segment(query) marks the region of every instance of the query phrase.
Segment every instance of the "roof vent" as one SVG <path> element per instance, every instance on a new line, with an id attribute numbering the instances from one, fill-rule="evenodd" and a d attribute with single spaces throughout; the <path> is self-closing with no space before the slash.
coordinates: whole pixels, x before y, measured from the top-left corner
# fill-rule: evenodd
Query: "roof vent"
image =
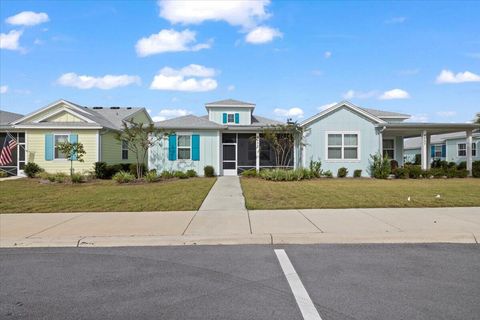
<path id="1" fill-rule="evenodd" d="M 119 107 L 110 107 L 110 109 L 114 109 L 117 110 L 121 108 Z"/>
<path id="2" fill-rule="evenodd" d="M 101 107 L 95 106 L 97 107 L 93 107 L 93 109 L 103 109 L 103 107 Z"/>
<path id="3" fill-rule="evenodd" d="M 130 110 L 132 109 L 132 107 L 128 107 L 125 109 Z"/>

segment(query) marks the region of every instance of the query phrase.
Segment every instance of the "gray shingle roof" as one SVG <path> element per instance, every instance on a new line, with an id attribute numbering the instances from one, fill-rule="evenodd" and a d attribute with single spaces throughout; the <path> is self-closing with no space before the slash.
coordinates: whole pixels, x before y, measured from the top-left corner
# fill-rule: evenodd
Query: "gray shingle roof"
<path id="1" fill-rule="evenodd" d="M 379 110 L 375 109 L 367 108 L 360 108 L 367 112 L 375 116 L 380 118 L 385 117 L 390 117 L 409 118 L 410 116 L 411 115 L 399 113 L 388 111 Z"/>
<path id="2" fill-rule="evenodd" d="M 114 129 L 121 129 L 123 124 L 122 120 L 128 120 L 129 116 L 131 116 L 143 108 L 124 108 L 114 109 L 108 108 L 96 109 L 90 108 L 86 108 L 93 116 L 87 116 L 88 118 L 104 127 Z"/>
<path id="3" fill-rule="evenodd" d="M 208 107 L 215 106 L 231 106 L 246 107 L 250 107 L 255 106 L 255 104 L 232 99 L 226 99 L 218 101 L 207 103 L 204 105 Z"/>
<path id="4" fill-rule="evenodd" d="M 442 143 L 446 140 L 455 139 L 465 139 L 466 137 L 466 132 L 453 132 L 455 133 L 450 133 L 438 135 L 432 135 L 431 138 L 431 144 L 438 144 Z M 404 149 L 420 149 L 422 140 L 421 137 L 415 137 L 413 138 L 409 138 L 404 140 Z M 474 133 L 473 136 L 478 137 L 480 137 L 480 133 Z"/>
<path id="5" fill-rule="evenodd" d="M 16 113 L 5 111 L 0 110 L 0 125 L 6 125 L 14 121 L 23 117 L 23 115 Z"/>
<path id="6" fill-rule="evenodd" d="M 224 126 L 208 120 L 208 118 L 195 116 L 196 115 L 188 115 L 175 118 L 157 122 L 154 123 L 157 128 L 168 129 L 220 129 L 224 128 Z"/>

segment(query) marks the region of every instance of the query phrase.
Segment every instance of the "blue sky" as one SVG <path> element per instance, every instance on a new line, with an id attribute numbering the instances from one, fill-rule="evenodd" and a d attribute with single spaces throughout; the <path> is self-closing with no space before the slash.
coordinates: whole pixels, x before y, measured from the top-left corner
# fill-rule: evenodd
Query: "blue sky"
<path id="1" fill-rule="evenodd" d="M 346 99 L 360 106 L 413 114 L 412 121 L 462 122 L 471 120 L 480 107 L 480 2 L 377 2 L 239 1 L 231 2 L 209 1 L 54 1 L 2 1 L 0 5 L 1 46 L 0 53 L 0 109 L 14 112 L 27 113 L 61 98 L 89 106 L 145 106 L 157 120 L 190 113 L 205 115 L 204 103 L 226 98 L 233 98 L 258 104 L 255 113 L 277 119 L 310 117 L 329 104 Z"/>

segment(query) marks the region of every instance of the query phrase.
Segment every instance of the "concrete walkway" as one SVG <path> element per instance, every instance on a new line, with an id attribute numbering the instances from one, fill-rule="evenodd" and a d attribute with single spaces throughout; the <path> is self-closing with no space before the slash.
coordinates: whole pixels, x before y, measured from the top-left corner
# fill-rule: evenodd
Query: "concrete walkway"
<path id="1" fill-rule="evenodd" d="M 436 242 L 457 243 L 478 243 L 480 236 L 480 208 L 366 209 L 320 209 L 298 210 L 258 210 L 250 211 L 242 209 L 221 210 L 213 200 L 212 207 L 206 202 L 200 211 L 166 212 L 70 213 L 36 214 L 0 214 L 0 247 L 97 246 L 119 246 L 209 244 L 275 244 L 298 243 L 432 243 Z M 212 199 L 224 197 L 225 202 L 234 194 L 235 187 L 227 192 L 232 180 L 218 185 L 221 191 L 212 193 Z M 240 206 L 237 201 L 232 200 L 232 205 Z"/>

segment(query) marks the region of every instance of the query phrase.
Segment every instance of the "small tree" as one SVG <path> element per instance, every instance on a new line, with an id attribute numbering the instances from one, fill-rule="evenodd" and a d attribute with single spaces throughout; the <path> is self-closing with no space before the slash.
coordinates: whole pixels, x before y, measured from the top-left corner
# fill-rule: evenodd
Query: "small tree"
<path id="1" fill-rule="evenodd" d="M 143 176 L 143 165 L 147 157 L 148 149 L 154 145 L 159 135 L 163 130 L 157 128 L 152 124 L 137 123 L 132 119 L 123 122 L 123 126 L 121 131 L 117 132 L 115 138 L 122 143 L 122 141 L 126 141 L 128 145 L 128 150 L 132 152 L 135 156 L 136 162 L 136 174 L 140 180 Z M 168 133 L 164 133 L 165 136 Z"/>
<path id="2" fill-rule="evenodd" d="M 67 141 L 62 143 L 58 146 L 59 151 L 60 151 L 65 154 L 67 159 L 70 161 L 71 165 L 70 172 L 70 176 L 72 176 L 74 172 L 73 165 L 73 161 L 75 161 L 84 162 L 83 158 L 86 153 L 84 149 L 83 144 L 78 142 L 74 143 L 71 143 Z"/>
<path id="3" fill-rule="evenodd" d="M 265 128 L 262 133 L 263 135 L 263 141 L 270 145 L 273 149 L 275 153 L 275 165 L 281 167 L 287 167 L 289 164 L 294 152 L 296 144 L 300 147 L 305 145 L 303 141 L 303 128 L 299 126 L 297 122 L 288 122 L 287 124 L 275 125 Z"/>

